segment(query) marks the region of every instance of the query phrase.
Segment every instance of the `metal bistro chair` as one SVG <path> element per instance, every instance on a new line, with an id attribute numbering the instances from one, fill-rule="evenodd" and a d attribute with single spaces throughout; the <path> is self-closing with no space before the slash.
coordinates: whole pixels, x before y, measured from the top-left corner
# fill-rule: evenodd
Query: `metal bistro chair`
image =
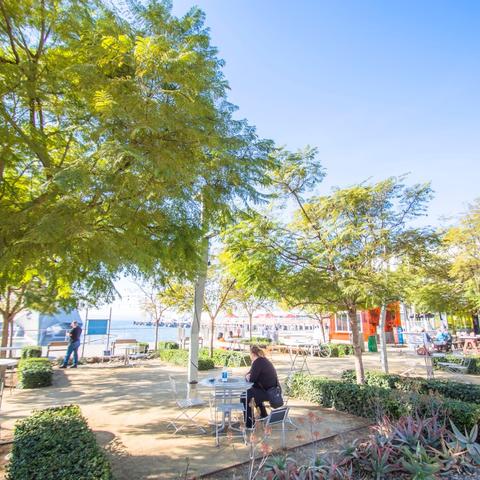
<path id="1" fill-rule="evenodd" d="M 175 379 L 169 375 L 169 379 L 172 392 L 175 402 L 180 411 L 176 418 L 168 423 L 168 427 L 172 426 L 175 434 L 187 427 L 193 426 L 205 434 L 206 430 L 195 420 L 197 416 L 207 405 L 205 401 L 199 398 L 179 398 Z M 177 421 L 184 418 L 187 419 L 189 423 L 177 425 Z M 188 413 L 193 410 L 197 411 L 192 415 Z"/>
<path id="2" fill-rule="evenodd" d="M 286 448 L 286 438 L 285 434 L 286 426 L 286 422 L 292 420 L 289 420 L 289 406 L 284 406 L 279 408 L 278 408 L 271 411 L 264 421 L 264 426 L 265 430 L 270 429 L 276 425 L 280 425 L 282 433 L 281 440 L 281 448 L 284 449 Z"/>
<path id="3" fill-rule="evenodd" d="M 237 430 L 241 433 L 244 443 L 246 440 L 246 435 L 244 422 L 245 414 L 245 408 L 240 399 L 241 395 L 245 392 L 245 388 L 234 387 L 230 386 L 226 389 L 223 385 L 215 386 L 215 388 L 211 400 L 213 403 L 213 422 L 215 430 L 215 445 L 219 447 L 219 433 L 227 427 L 232 430 Z M 240 413 L 240 428 L 236 429 L 232 427 L 232 414 L 235 412 Z M 218 414 L 222 414 L 222 419 L 219 423 Z"/>
<path id="4" fill-rule="evenodd" d="M 462 359 L 461 363 L 447 362 L 438 362 L 438 366 L 443 370 L 449 373 L 451 373 L 457 376 L 461 376 L 467 374 L 472 360 L 471 357 L 464 356 L 460 355 L 456 355 Z"/>

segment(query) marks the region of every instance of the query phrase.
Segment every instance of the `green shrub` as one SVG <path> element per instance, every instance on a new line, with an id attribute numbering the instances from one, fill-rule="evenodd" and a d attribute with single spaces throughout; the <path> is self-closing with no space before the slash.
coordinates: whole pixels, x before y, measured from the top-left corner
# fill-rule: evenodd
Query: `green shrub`
<path id="1" fill-rule="evenodd" d="M 300 374 L 295 374 L 289 384 L 289 391 L 290 395 L 322 405 L 323 407 L 332 408 L 374 420 L 380 418 L 384 415 L 394 419 L 417 412 L 423 415 L 431 416 L 437 412 L 446 421 L 450 418 L 462 430 L 466 428 L 470 429 L 480 421 L 480 405 L 438 396 L 426 395 L 410 391 L 404 391 L 369 385 L 360 385 L 345 381 L 340 381 Z"/>
<path id="2" fill-rule="evenodd" d="M 158 349 L 169 349 L 178 350 L 179 348 L 179 344 L 175 342 L 171 341 L 161 341 L 163 342 L 158 342 L 157 347 L 158 345 Z"/>
<path id="3" fill-rule="evenodd" d="M 21 353 L 21 359 L 32 358 L 38 358 L 42 356 L 42 347 L 40 346 L 26 346 L 22 348 Z"/>
<path id="4" fill-rule="evenodd" d="M 142 354 L 148 353 L 149 347 L 149 343 L 145 342 L 138 342 L 138 352 Z"/>
<path id="5" fill-rule="evenodd" d="M 247 366 L 251 365 L 251 360 L 250 355 L 243 352 L 219 349 L 213 349 L 213 357 L 211 357 L 216 367 L 237 367 L 247 365 Z M 210 353 L 208 348 L 204 348 L 200 350 L 200 358 L 210 358 Z"/>
<path id="6" fill-rule="evenodd" d="M 52 384 L 53 371 L 51 362 L 45 358 L 28 358 L 20 360 L 18 367 L 18 383 L 19 387 L 24 389 L 46 387 Z"/>
<path id="7" fill-rule="evenodd" d="M 110 466 L 103 451 L 97 444 L 93 432 L 89 429 L 86 421 L 83 417 L 78 406 L 65 406 L 38 411 L 29 417 L 18 422 L 15 427 L 12 453 L 10 462 L 7 467 L 7 480 L 70 480 L 74 479 L 91 480 L 113 480 Z"/>
<path id="8" fill-rule="evenodd" d="M 349 344 L 331 343 L 329 343 L 331 354 L 330 356 L 334 358 L 342 357 L 347 356 L 353 354 L 353 346 Z"/>
<path id="9" fill-rule="evenodd" d="M 157 352 L 160 359 L 167 362 L 175 365 L 184 366 L 188 366 L 188 350 L 177 349 L 167 349 L 163 350 L 160 350 Z M 206 370 L 213 369 L 215 366 L 213 360 L 209 358 L 200 357 L 199 359 L 198 366 L 199 370 Z"/>
<path id="10" fill-rule="evenodd" d="M 365 375 L 365 381 L 367 385 L 410 392 L 414 392 L 426 395 L 431 393 L 457 400 L 475 403 L 480 403 L 480 386 L 467 384 L 448 380 L 438 379 L 427 379 L 419 377 L 405 377 L 393 374 L 386 374 L 382 372 L 367 371 Z M 354 370 L 347 370 L 342 373 L 342 379 L 355 384 L 356 378 Z"/>
<path id="11" fill-rule="evenodd" d="M 336 344 L 335 346 L 337 347 L 338 351 L 338 356 L 341 357 L 351 355 L 353 354 L 353 346 L 349 344 Z"/>
<path id="12" fill-rule="evenodd" d="M 447 354 L 442 357 L 432 357 L 433 364 L 435 369 L 442 369 L 438 364 L 440 362 L 456 363 L 459 364 L 462 362 L 462 358 L 452 354 Z M 473 355 L 468 357 L 472 359 L 471 360 L 467 372 L 469 374 L 480 375 L 480 355 Z"/>

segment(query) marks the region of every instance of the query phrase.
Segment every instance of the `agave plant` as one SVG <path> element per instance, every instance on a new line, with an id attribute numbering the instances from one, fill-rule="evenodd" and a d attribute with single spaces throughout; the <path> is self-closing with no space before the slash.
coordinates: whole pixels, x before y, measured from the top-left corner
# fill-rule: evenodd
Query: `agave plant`
<path id="1" fill-rule="evenodd" d="M 294 460 L 288 457 L 284 456 L 276 456 L 269 459 L 265 464 L 263 471 L 266 475 L 269 480 L 290 480 L 290 478 L 295 478 L 291 476 L 299 471 Z"/>
<path id="2" fill-rule="evenodd" d="M 402 459 L 401 461 L 403 469 L 410 475 L 412 480 L 433 480 L 436 478 L 436 474 L 441 470 L 441 460 L 436 456 L 431 456 L 419 442 L 413 452 L 408 448 L 404 446 L 402 450 L 406 459 Z"/>
<path id="3" fill-rule="evenodd" d="M 423 433 L 425 426 L 425 421 L 419 418 L 415 418 L 412 416 L 406 416 L 400 418 L 394 427 L 392 434 L 392 443 L 402 446 L 408 446 L 411 450 L 415 450 L 418 444 L 423 444 Z"/>
<path id="4" fill-rule="evenodd" d="M 365 457 L 360 459 L 359 464 L 360 468 L 365 472 L 368 472 L 368 478 L 379 480 L 383 480 L 386 476 L 399 469 L 399 465 L 396 460 L 396 453 L 394 447 L 390 446 L 384 446 L 376 444 L 369 444 L 365 450 Z"/>
<path id="5" fill-rule="evenodd" d="M 468 434 L 466 430 L 464 435 L 460 431 L 452 421 L 450 421 L 453 432 L 455 439 L 450 445 L 457 443 L 461 448 L 467 451 L 473 461 L 478 465 L 480 465 L 480 445 L 476 442 L 478 435 L 478 425 L 474 426 Z"/>
<path id="6" fill-rule="evenodd" d="M 309 480 L 351 480 L 353 477 L 352 464 L 341 457 L 336 458 L 329 456 L 318 456 L 314 465 L 305 470 L 309 474 L 305 478 Z"/>

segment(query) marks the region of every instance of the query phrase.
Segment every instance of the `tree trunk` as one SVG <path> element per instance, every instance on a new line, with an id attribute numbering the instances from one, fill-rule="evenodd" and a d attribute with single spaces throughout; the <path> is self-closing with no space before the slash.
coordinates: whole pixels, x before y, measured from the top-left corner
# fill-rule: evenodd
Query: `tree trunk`
<path id="1" fill-rule="evenodd" d="M 209 354 L 212 359 L 213 357 L 214 343 L 215 331 L 214 333 L 215 327 L 215 318 L 211 316 L 210 327 L 211 332 L 210 337 L 210 343 Z"/>
<path id="2" fill-rule="evenodd" d="M 203 308 L 204 296 L 208 265 L 208 255 L 209 241 L 206 237 L 202 243 L 202 264 L 195 285 L 193 318 L 190 335 L 189 355 L 188 374 L 188 383 L 198 383 L 198 367 L 199 345 L 199 335 L 201 319 Z"/>
<path id="3" fill-rule="evenodd" d="M 320 318 L 320 322 L 319 320 L 321 332 L 322 337 L 322 341 L 323 343 L 327 343 L 326 335 L 325 330 L 325 328 L 323 322 L 323 317 L 321 314 Z"/>
<path id="4" fill-rule="evenodd" d="M 250 313 L 249 316 L 249 336 L 250 340 L 252 340 L 252 336 L 253 320 L 253 313 Z"/>
<path id="5" fill-rule="evenodd" d="M 380 315 L 379 326 L 380 333 L 379 331 L 380 354 L 381 366 L 384 373 L 389 373 L 388 360 L 387 356 L 386 335 L 385 330 L 386 322 L 387 306 L 382 304 Z"/>
<path id="6" fill-rule="evenodd" d="M 360 343 L 360 336 L 358 322 L 356 313 L 356 309 L 357 308 L 353 307 L 348 310 L 349 321 L 352 334 L 352 340 L 354 352 L 355 362 L 356 379 L 358 384 L 364 384 L 364 370 L 362 358 L 362 351 Z"/>
<path id="7" fill-rule="evenodd" d="M 2 334 L 1 347 L 8 347 L 10 322 L 11 320 L 10 316 L 9 317 L 8 313 L 2 315 L 3 319 Z M 6 351 L 1 351 L 0 354 L 0 358 L 6 358 Z"/>

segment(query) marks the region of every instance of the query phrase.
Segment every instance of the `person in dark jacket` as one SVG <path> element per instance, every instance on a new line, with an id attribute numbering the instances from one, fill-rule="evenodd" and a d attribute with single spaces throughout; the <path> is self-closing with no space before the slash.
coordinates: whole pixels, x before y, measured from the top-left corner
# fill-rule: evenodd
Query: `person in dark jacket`
<path id="1" fill-rule="evenodd" d="M 254 401 L 255 406 L 259 407 L 261 418 L 265 418 L 267 415 L 266 409 L 263 402 L 268 401 L 267 389 L 278 385 L 278 379 L 276 370 L 272 363 L 266 358 L 262 349 L 254 345 L 250 349 L 250 356 L 252 361 L 251 368 L 246 376 L 246 380 L 253 383 L 253 386 L 247 390 L 246 396 L 242 396 L 241 400 L 244 405 L 246 404 L 245 413 L 245 422 L 246 428 L 253 428 L 255 420 L 254 415 L 254 408 L 252 408 L 252 398 Z"/>
<path id="2" fill-rule="evenodd" d="M 73 321 L 71 324 L 71 329 L 68 334 L 69 336 L 69 343 L 66 355 L 64 359 L 63 363 L 60 368 L 67 368 L 70 357 L 73 352 L 73 363 L 71 368 L 77 368 L 78 362 L 78 349 L 80 345 L 80 338 L 82 330 L 77 321 Z"/>

